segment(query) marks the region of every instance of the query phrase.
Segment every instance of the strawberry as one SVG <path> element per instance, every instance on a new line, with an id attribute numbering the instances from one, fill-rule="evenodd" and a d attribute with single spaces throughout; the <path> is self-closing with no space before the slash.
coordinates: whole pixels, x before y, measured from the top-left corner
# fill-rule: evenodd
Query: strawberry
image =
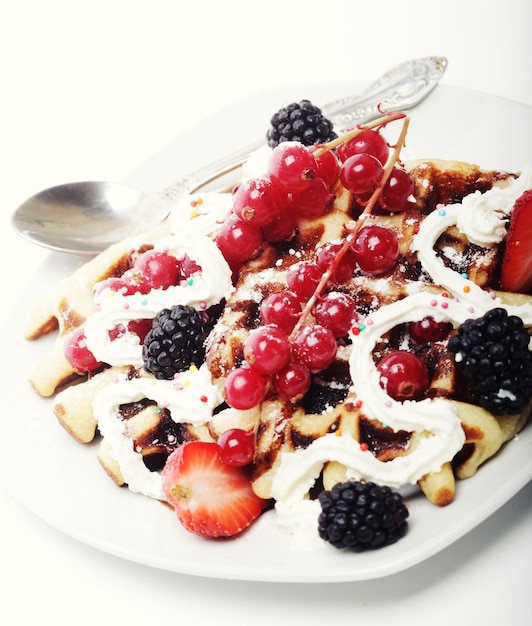
<path id="1" fill-rule="evenodd" d="M 513 292 L 528 294 L 532 294 L 532 189 L 523 193 L 516 201 L 511 215 L 505 250 L 502 263 L 500 284 L 503 290 Z"/>
<path id="2" fill-rule="evenodd" d="M 180 446 L 169 456 L 163 471 L 163 489 L 168 502 L 172 505 L 181 523 L 188 531 L 206 537 L 225 537 L 237 534 L 249 526 L 252 521 L 259 516 L 266 502 L 253 492 L 247 473 L 242 467 L 231 466 L 223 462 L 218 444 L 213 442 L 190 441 Z"/>

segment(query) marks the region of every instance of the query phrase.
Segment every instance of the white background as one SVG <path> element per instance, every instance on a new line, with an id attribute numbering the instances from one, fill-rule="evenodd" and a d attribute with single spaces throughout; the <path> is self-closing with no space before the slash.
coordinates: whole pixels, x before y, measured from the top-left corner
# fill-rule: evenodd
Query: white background
<path id="1" fill-rule="evenodd" d="M 369 3 L 352 0 L 266 0 L 248 1 L 94 0 L 90 2 L 12 0 L 0 8 L 0 164 L 2 237 L 8 240 L 2 251 L 3 283 L 14 294 L 23 283 L 27 265 L 38 263 L 43 253 L 11 234 L 9 217 L 18 204 L 40 189 L 62 182 L 93 179 L 120 180 L 159 149 L 210 114 L 259 91 L 302 83 L 346 81 L 365 84 L 395 63 L 418 56 L 445 55 L 450 63 L 442 83 L 483 91 L 532 105 L 532 5 L 529 0 L 449 0 L 437 3 L 426 0 L 381 0 Z M 372 582 L 334 585 L 273 585 L 207 580 L 162 572 L 123 561 L 78 543 L 49 528 L 0 490 L 0 559 L 4 579 L 0 588 L 0 609 L 9 624 L 25 624 L 38 619 L 54 620 L 55 624 L 145 624 L 150 622 L 207 623 L 209 619 L 253 624 L 341 622 L 375 624 L 387 619 L 396 623 L 444 624 L 454 617 L 455 623 L 530 624 L 529 582 L 532 574 L 530 533 L 532 522 L 530 485 L 488 521 L 425 566 L 417 566 L 403 574 Z M 10 355 L 2 354 L 2 368 L 8 367 Z M 15 270 L 9 260 L 16 256 L 21 265 Z M 209 161 L 209 145 L 204 144 L 205 161 Z M 0 419 L 14 419 L 4 412 Z"/>

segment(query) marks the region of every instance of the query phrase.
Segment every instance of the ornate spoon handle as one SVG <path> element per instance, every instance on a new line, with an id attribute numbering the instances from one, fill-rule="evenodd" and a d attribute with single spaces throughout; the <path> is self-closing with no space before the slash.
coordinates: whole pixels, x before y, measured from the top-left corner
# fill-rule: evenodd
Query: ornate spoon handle
<path id="1" fill-rule="evenodd" d="M 432 56 L 412 60 L 399 64 L 384 74 L 360 94 L 341 98 L 323 106 L 322 111 L 333 123 L 338 132 L 342 132 L 351 127 L 375 119 L 380 115 L 379 108 L 389 111 L 408 110 L 423 101 L 439 82 L 447 66 L 447 60 L 443 57 Z M 262 139 L 257 142 L 195 171 L 178 180 L 159 194 L 159 201 L 173 203 L 184 193 L 193 191 L 239 168 L 253 151 L 264 145 L 265 141 Z"/>

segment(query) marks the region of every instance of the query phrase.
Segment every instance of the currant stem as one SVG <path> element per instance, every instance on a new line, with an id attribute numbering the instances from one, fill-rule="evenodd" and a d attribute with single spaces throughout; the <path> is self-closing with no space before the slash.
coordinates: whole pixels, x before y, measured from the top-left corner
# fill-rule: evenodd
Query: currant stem
<path id="1" fill-rule="evenodd" d="M 384 186 L 391 174 L 395 165 L 399 161 L 400 153 L 406 142 L 406 137 L 410 119 L 404 112 L 391 113 L 372 123 L 359 127 L 337 139 L 325 144 L 314 153 L 315 157 L 345 142 L 356 136 L 362 131 L 377 127 L 383 127 L 393 121 L 403 119 L 401 130 L 393 151 L 385 167 L 379 184 L 368 201 L 362 213 L 352 226 L 348 227 L 348 233 L 334 260 L 324 273 L 311 297 L 307 302 L 298 321 L 290 335 L 290 340 L 297 334 L 314 308 L 318 300 L 343 257 L 351 246 L 353 240 L 364 221 L 371 213 L 382 192 Z"/>

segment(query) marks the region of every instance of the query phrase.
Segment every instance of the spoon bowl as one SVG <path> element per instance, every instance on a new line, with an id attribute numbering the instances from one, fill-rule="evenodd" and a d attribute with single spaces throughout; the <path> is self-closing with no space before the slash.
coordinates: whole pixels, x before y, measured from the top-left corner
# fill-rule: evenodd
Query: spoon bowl
<path id="1" fill-rule="evenodd" d="M 94 255 L 109 245 L 129 235 L 135 234 L 164 219 L 166 212 L 161 210 L 161 215 L 154 214 L 154 206 L 149 200 L 149 194 L 122 184 L 100 181 L 86 181 L 64 184 L 43 190 L 25 201 L 17 210 L 13 216 L 13 224 L 22 236 L 30 241 L 54 250 L 85 255 Z"/>

